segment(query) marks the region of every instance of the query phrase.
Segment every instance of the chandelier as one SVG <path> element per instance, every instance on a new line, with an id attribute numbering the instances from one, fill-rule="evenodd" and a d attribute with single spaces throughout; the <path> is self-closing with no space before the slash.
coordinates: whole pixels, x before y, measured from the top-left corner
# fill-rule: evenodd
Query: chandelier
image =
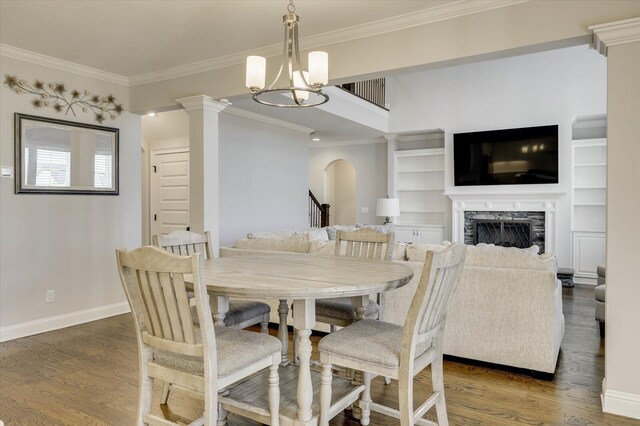
<path id="1" fill-rule="evenodd" d="M 308 56 L 308 72 L 302 69 L 298 39 L 298 32 L 299 16 L 295 14 L 295 7 L 292 0 L 290 0 L 287 9 L 288 13 L 283 16 L 284 30 L 284 51 L 279 71 L 271 84 L 265 88 L 266 72 L 266 58 L 261 56 L 248 56 L 246 68 L 246 85 L 251 91 L 256 102 L 269 106 L 289 108 L 298 108 L 318 106 L 327 102 L 330 98 L 320 90 L 328 81 L 328 53 L 320 51 L 310 52 Z"/>

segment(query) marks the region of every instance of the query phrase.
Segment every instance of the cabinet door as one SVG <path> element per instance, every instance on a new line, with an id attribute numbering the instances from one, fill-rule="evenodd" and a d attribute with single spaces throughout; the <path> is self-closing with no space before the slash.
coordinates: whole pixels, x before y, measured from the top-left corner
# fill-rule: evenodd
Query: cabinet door
<path id="1" fill-rule="evenodd" d="M 597 265 L 604 265 L 605 261 L 605 246 L 606 248 L 605 234 L 600 232 L 573 232 L 573 268 L 576 277 L 591 278 L 595 279 L 597 277 L 596 272 Z"/>
<path id="2" fill-rule="evenodd" d="M 393 230 L 395 234 L 395 242 L 414 243 L 414 228 L 410 227 L 394 227 Z"/>
<path id="3" fill-rule="evenodd" d="M 440 244 L 444 239 L 444 230 L 441 228 L 422 228 L 418 227 L 417 230 L 418 240 L 417 242 L 421 244 Z"/>

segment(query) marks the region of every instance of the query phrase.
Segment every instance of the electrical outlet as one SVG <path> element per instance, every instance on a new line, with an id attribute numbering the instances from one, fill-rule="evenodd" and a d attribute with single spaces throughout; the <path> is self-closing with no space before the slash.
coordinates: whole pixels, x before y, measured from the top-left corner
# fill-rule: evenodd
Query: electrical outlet
<path id="1" fill-rule="evenodd" d="M 52 303 L 54 300 L 54 290 L 47 290 L 46 295 L 46 303 Z"/>
<path id="2" fill-rule="evenodd" d="M 368 207 L 361 207 L 361 212 L 362 214 L 366 214 L 370 212 L 369 211 Z"/>

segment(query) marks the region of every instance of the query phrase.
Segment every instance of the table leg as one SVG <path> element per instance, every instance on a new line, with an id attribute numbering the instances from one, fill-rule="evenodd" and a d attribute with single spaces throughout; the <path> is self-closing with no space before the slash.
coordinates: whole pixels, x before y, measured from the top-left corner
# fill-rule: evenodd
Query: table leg
<path id="1" fill-rule="evenodd" d="M 298 339 L 299 375 L 297 389 L 297 400 L 298 404 L 297 419 L 294 423 L 303 425 L 312 424 L 312 417 L 313 389 L 311 377 L 310 363 L 312 348 L 310 339 L 311 329 L 315 323 L 315 300 L 294 300 L 293 314 L 294 326 L 298 334 Z"/>
<path id="2" fill-rule="evenodd" d="M 209 301 L 214 322 L 214 326 L 224 326 L 224 319 L 229 309 L 229 298 L 226 296 L 209 295 Z"/>
<path id="3" fill-rule="evenodd" d="M 366 309 L 368 305 L 369 301 L 369 295 L 354 297 L 351 300 L 356 312 L 356 322 L 365 318 Z M 364 379 L 363 374 L 360 370 L 355 370 L 353 379 L 352 383 L 355 385 L 362 385 Z M 352 414 L 355 419 L 360 419 L 362 414 L 362 409 L 357 403 L 353 405 L 353 409 Z"/>
<path id="4" fill-rule="evenodd" d="M 289 310 L 288 303 L 286 299 L 280 300 L 278 311 L 280 322 L 279 321 L 278 337 L 282 344 L 281 361 L 280 365 L 284 367 L 290 364 L 288 356 L 288 350 L 289 340 L 287 320 Z"/>

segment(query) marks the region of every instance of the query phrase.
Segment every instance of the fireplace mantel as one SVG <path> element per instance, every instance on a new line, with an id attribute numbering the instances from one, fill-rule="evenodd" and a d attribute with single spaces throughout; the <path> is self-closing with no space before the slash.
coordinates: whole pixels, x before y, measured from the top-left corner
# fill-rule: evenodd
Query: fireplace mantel
<path id="1" fill-rule="evenodd" d="M 445 193 L 453 202 L 452 211 L 452 241 L 457 242 L 464 242 L 464 211 L 540 211 L 545 213 L 545 244 L 547 252 L 555 253 L 558 224 L 557 208 L 559 200 L 567 194 L 563 192 L 513 192 L 452 191 Z"/>

